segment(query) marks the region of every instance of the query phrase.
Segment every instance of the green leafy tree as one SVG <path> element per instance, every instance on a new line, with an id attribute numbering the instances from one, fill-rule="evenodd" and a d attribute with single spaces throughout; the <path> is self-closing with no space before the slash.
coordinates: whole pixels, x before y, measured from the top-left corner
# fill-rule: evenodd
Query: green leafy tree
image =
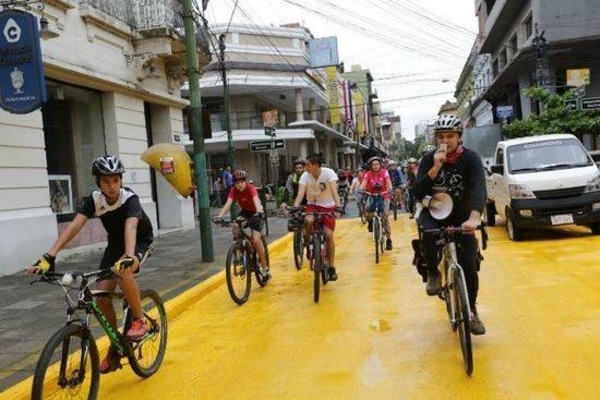
<path id="1" fill-rule="evenodd" d="M 508 138 L 541 135 L 556 133 L 571 133 L 579 137 L 585 133 L 596 133 L 600 131 L 600 112 L 592 111 L 570 110 L 565 101 L 576 97 L 574 91 L 569 91 L 562 95 L 551 93 L 544 89 L 537 87 L 533 87 L 524 90 L 524 94 L 528 97 L 540 102 L 543 106 L 543 111 L 538 114 L 532 114 L 527 118 L 515 121 L 502 127 L 503 135 Z"/>

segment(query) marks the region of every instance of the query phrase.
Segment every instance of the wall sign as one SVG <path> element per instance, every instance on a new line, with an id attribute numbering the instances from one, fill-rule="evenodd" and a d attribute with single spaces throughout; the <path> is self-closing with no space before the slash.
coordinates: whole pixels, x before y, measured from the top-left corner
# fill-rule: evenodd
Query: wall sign
<path id="1" fill-rule="evenodd" d="M 9 112 L 19 114 L 29 113 L 40 107 L 42 103 L 46 101 L 46 91 L 39 37 L 38 22 L 35 16 L 23 11 L 10 9 L 0 12 L 0 107 Z"/>

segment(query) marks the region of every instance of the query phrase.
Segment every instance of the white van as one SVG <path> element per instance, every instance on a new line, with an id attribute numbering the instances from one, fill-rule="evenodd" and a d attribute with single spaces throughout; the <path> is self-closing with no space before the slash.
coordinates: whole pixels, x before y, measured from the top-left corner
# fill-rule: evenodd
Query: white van
<path id="1" fill-rule="evenodd" d="M 496 214 L 505 219 L 509 238 L 516 241 L 523 239 L 523 229 L 572 224 L 589 226 L 594 234 L 600 233 L 600 171 L 582 144 L 575 136 L 568 134 L 552 134 L 507 140 L 498 142 L 487 183 L 488 197 L 485 213 L 488 225 L 494 225 Z"/>

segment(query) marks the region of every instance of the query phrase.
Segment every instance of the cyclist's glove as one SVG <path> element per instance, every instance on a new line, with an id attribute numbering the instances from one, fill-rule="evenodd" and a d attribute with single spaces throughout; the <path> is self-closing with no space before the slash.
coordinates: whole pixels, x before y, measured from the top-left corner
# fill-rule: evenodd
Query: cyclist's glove
<path id="1" fill-rule="evenodd" d="M 32 265 L 37 268 L 38 268 L 38 273 L 42 273 L 42 274 L 49 271 L 54 271 L 55 267 L 55 257 L 50 255 L 46 253 L 42 256 L 41 256 L 37 262 Z"/>
<path id="2" fill-rule="evenodd" d="M 264 218 L 264 213 L 260 212 L 259 212 L 255 214 L 256 219 L 261 220 L 265 219 Z"/>
<path id="3" fill-rule="evenodd" d="M 217 225 L 222 225 L 224 223 L 224 219 L 220 217 L 215 217 L 211 220 Z"/>
<path id="4" fill-rule="evenodd" d="M 114 272 L 118 272 L 124 270 L 133 266 L 134 264 L 134 260 L 132 257 L 126 256 L 119 260 L 113 265 L 112 269 Z"/>

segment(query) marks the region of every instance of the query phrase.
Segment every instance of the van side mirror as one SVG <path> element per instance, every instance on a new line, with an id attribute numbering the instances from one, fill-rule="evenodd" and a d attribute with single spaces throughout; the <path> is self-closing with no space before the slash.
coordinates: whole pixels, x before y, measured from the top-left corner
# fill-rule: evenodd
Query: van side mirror
<path id="1" fill-rule="evenodd" d="M 494 173 L 498 174 L 503 175 L 503 165 L 491 165 L 490 168 L 491 172 Z"/>

